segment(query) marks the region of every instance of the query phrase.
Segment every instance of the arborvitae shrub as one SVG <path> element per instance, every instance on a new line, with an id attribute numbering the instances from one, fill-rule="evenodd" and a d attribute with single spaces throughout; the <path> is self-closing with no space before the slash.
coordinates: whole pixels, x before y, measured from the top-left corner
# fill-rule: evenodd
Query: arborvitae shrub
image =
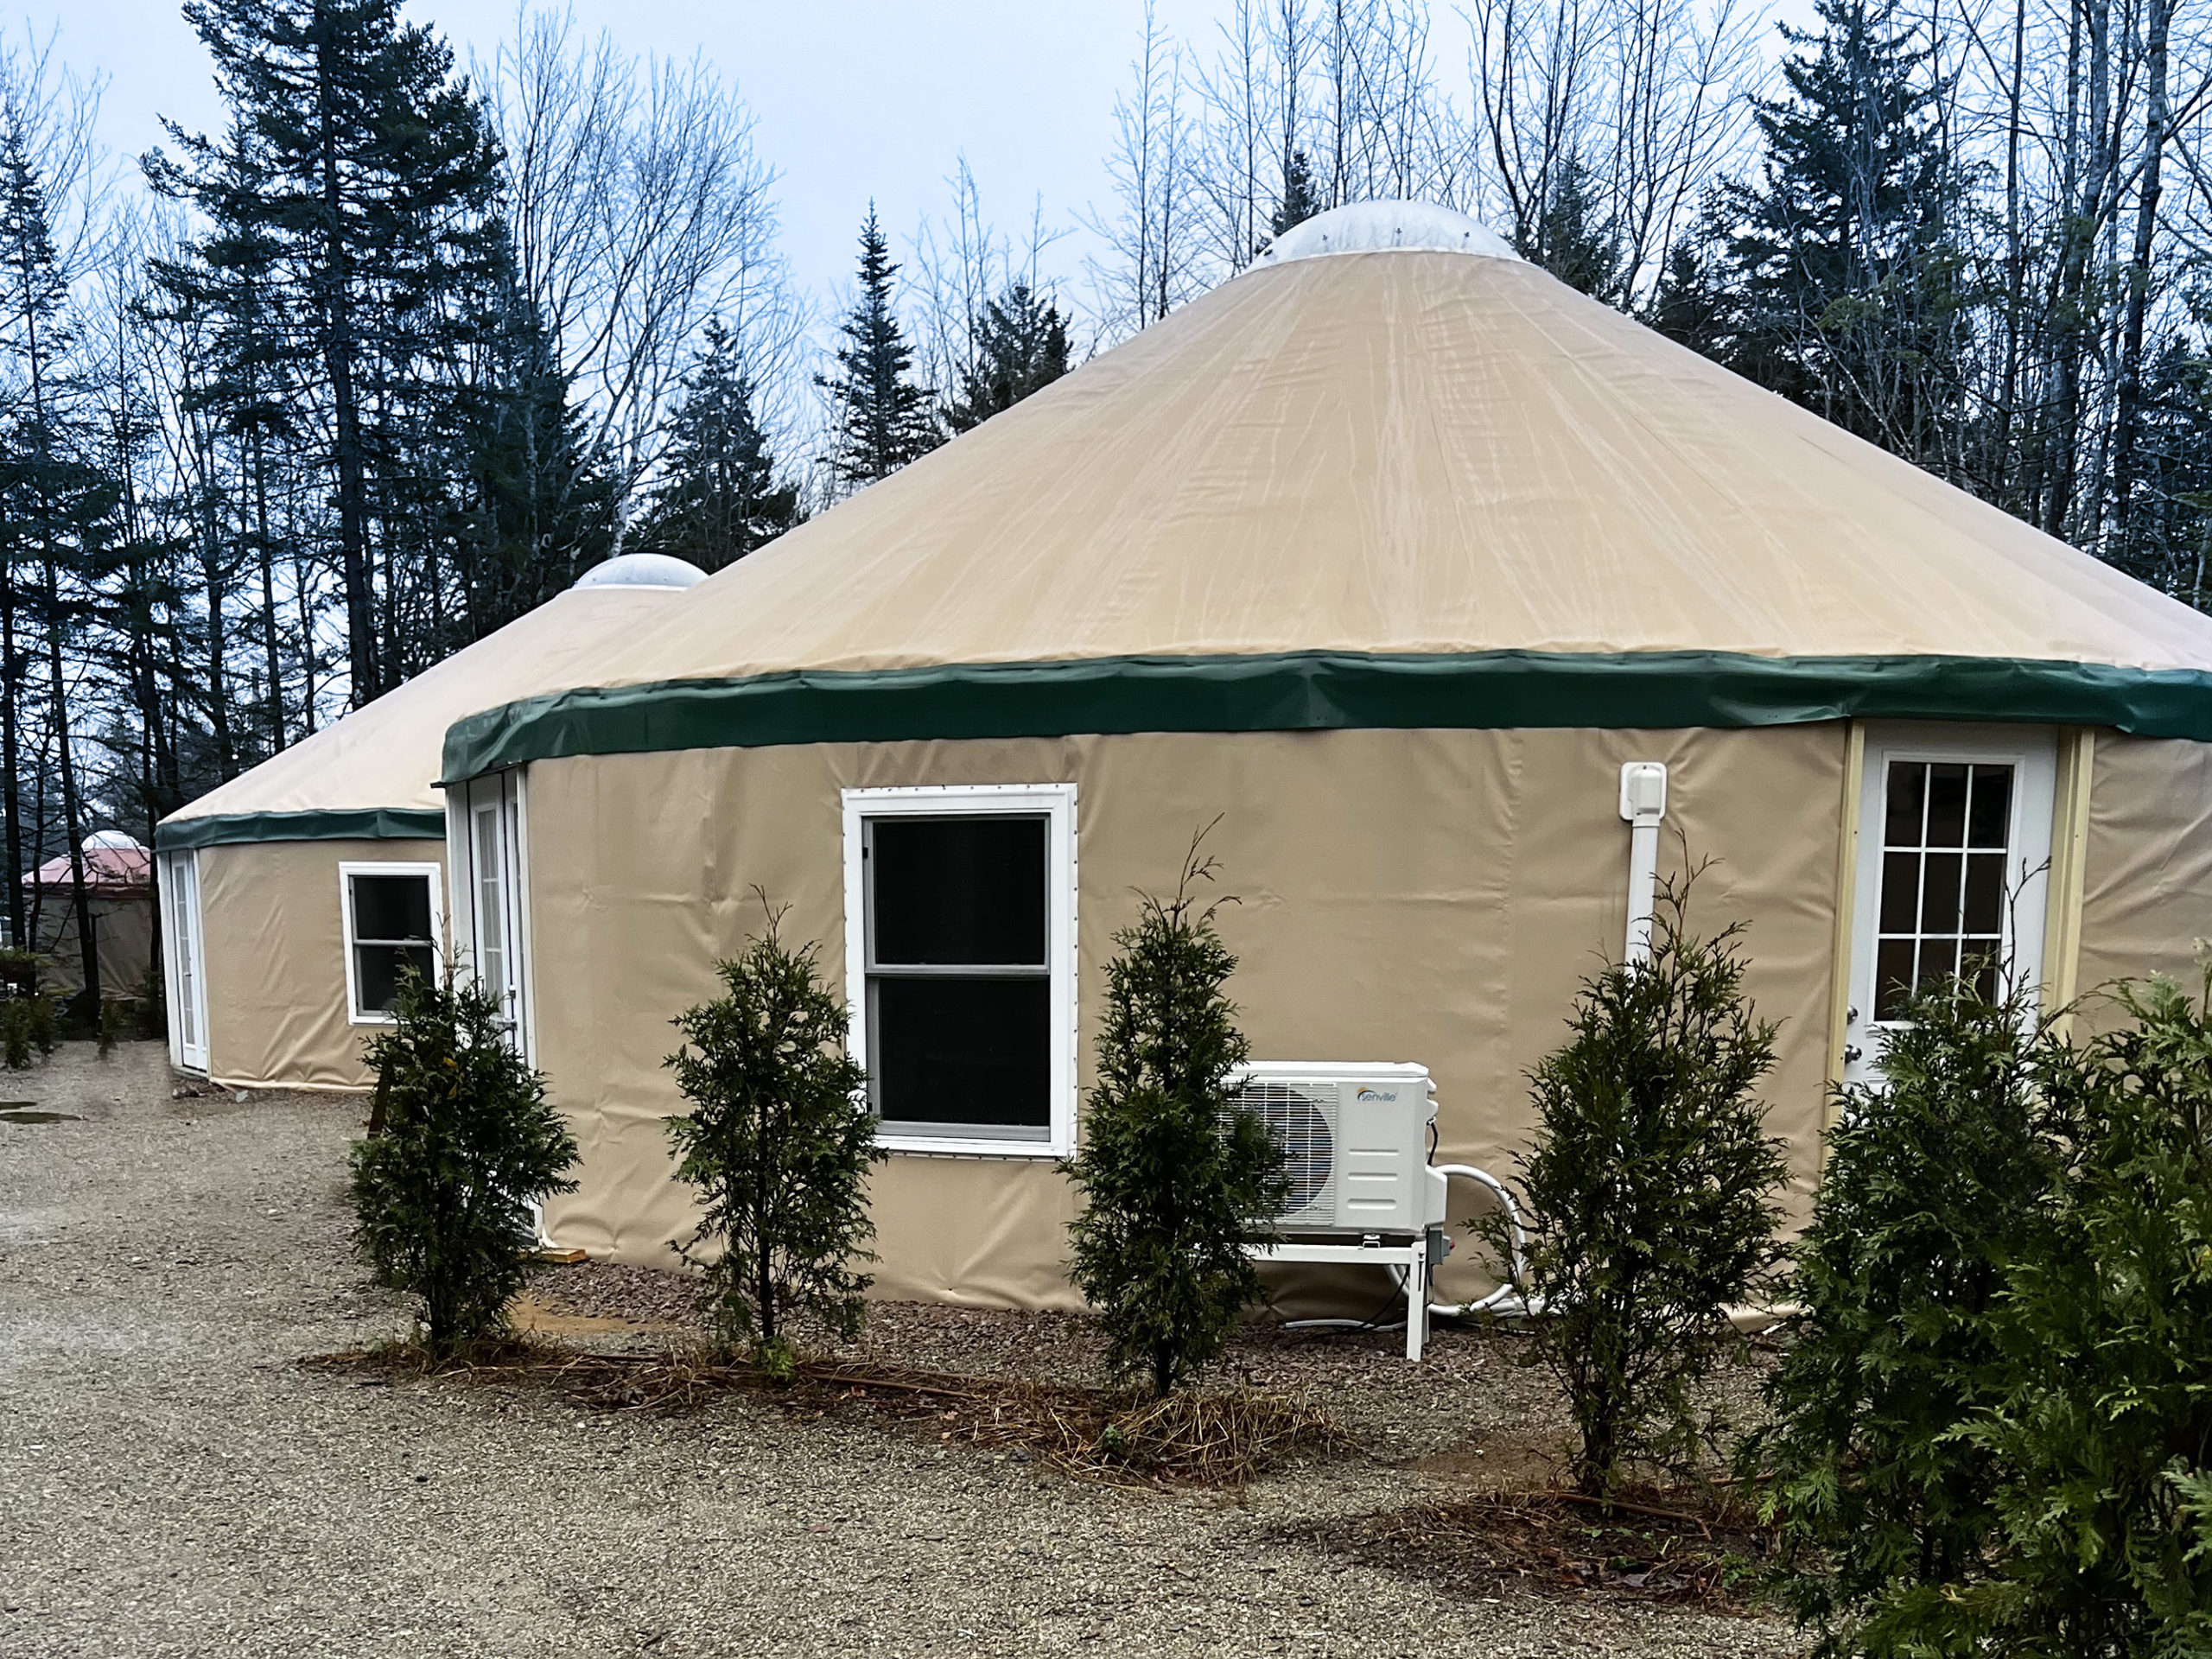
<path id="1" fill-rule="evenodd" d="M 1567 1042 L 1529 1074 L 1540 1123 L 1535 1147 L 1518 1160 L 1528 1235 L 1523 1267 L 1508 1269 L 1516 1292 L 1543 1309 L 1530 1325 L 1529 1360 L 1551 1370 L 1565 1395 L 1578 1436 L 1572 1474 L 1583 1494 L 1611 1496 L 1631 1459 L 1677 1468 L 1691 1463 L 1705 1439 L 1693 1391 L 1739 1343 L 1728 1310 L 1766 1295 L 1778 1257 L 1776 1191 L 1786 1170 L 1752 1089 L 1772 1065 L 1774 1024 L 1758 1020 L 1741 988 L 1740 924 L 1702 940 L 1686 927 L 1690 877 L 1660 887 L 1648 962 L 1610 966 L 1582 984 Z M 1500 1219 L 1483 1230 L 1503 1262 L 1512 1262 Z"/>
<path id="2" fill-rule="evenodd" d="M 1087 1205 L 1071 1226 L 1073 1278 L 1105 1325 L 1109 1363 L 1119 1375 L 1141 1374 L 1163 1397 L 1219 1353 L 1242 1311 L 1259 1296 L 1260 1282 L 1246 1247 L 1273 1236 L 1270 1219 L 1283 1192 L 1281 1153 L 1257 1118 L 1236 1108 L 1229 1075 L 1249 1053 L 1222 987 L 1237 964 L 1213 927 L 1218 903 L 1201 908 L 1192 888 L 1215 874 L 1194 842 L 1172 901 L 1142 895 L 1138 922 L 1114 935 L 1118 954 L 1109 965 L 1107 1006 L 1080 1153 L 1063 1166 L 1084 1192 Z"/>
<path id="3" fill-rule="evenodd" d="M 874 1259 L 865 1247 L 874 1230 L 867 1204 L 867 1172 L 887 1155 L 874 1143 L 875 1123 L 863 1093 L 867 1075 L 846 1051 L 847 1010 L 821 981 L 814 944 L 793 952 L 779 940 L 779 911 L 739 957 L 718 965 L 726 995 L 688 1011 L 676 1021 L 688 1042 L 667 1061 L 692 1109 L 667 1122 L 680 1159 L 678 1177 L 698 1188 L 703 1214 L 686 1255 L 704 1268 L 709 1337 L 718 1350 L 746 1351 L 771 1375 L 789 1377 L 798 1362 L 786 1325 L 793 1312 L 811 1314 L 848 1340 L 859 1332 L 868 1278 L 852 1264 Z"/>
<path id="4" fill-rule="evenodd" d="M 1921 1651 L 2108 1657 L 2212 1653 L 2212 982 L 2195 999 L 2168 981 L 2116 991 L 2128 1023 L 2073 1051 L 2057 1051 L 2042 1069 L 2051 1109 L 2071 1139 L 2072 1160 L 2050 1232 L 2012 1267 L 1993 1313 L 2001 1376 L 1980 1391 L 1961 1433 L 1992 1462 L 1995 1535 L 1985 1569 L 1920 1599 L 1904 1633 Z"/>
<path id="5" fill-rule="evenodd" d="M 2038 1073 L 2034 999 L 2017 991 L 1990 997 L 1961 980 L 1919 1000 L 1882 1045 L 1883 1084 L 1844 1090 L 1811 1220 L 1796 1247 L 1782 1358 L 1764 1389 L 1772 1420 L 1745 1445 L 1745 1471 L 1764 1478 L 1763 1514 L 1781 1527 L 1793 1560 L 1784 1594 L 1802 1622 L 1819 1630 L 1825 1655 L 1920 1653 L 1909 1629 L 1942 1585 L 1977 1578 L 1996 1528 L 1994 1458 L 1988 1447 L 1955 1432 L 2000 1376 L 1995 1314 L 2009 1267 L 2049 1251 L 2065 1146 Z"/>
<path id="6" fill-rule="evenodd" d="M 543 1081 L 511 1047 L 500 1004 L 476 983 L 438 982 L 408 969 L 401 975 L 393 1025 L 370 1041 L 365 1054 L 376 1077 L 376 1126 L 351 1154 L 357 1247 L 380 1282 L 413 1299 L 427 1346 L 441 1357 L 504 1328 L 509 1303 L 527 1281 L 537 1241 L 534 1205 L 550 1194 L 575 1190 L 564 1173 L 578 1156 L 575 1141 L 544 1096 Z"/>

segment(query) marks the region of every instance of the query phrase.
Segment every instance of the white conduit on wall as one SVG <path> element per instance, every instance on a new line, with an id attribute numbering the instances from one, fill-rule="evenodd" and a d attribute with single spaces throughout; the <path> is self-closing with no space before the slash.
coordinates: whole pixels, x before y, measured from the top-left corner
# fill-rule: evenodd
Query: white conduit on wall
<path id="1" fill-rule="evenodd" d="M 1619 816 L 1631 826 L 1624 962 L 1637 963 L 1649 960 L 1656 895 L 1659 826 L 1666 813 L 1668 768 L 1659 762 L 1637 761 L 1623 764 L 1620 774 Z"/>

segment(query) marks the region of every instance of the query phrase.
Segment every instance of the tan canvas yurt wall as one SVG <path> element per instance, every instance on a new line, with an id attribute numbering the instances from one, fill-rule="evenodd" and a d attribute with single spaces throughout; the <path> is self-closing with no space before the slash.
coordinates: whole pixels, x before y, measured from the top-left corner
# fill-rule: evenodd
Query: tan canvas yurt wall
<path id="1" fill-rule="evenodd" d="M 562 1242 L 653 1262 L 689 1224 L 664 1143 L 671 1015 L 713 992 L 712 964 L 757 922 L 756 885 L 785 903 L 837 982 L 861 893 L 847 790 L 1073 785 L 1077 1082 L 1098 1027 L 1102 969 L 1135 887 L 1170 886 L 1193 829 L 1215 818 L 1244 1026 L 1263 1058 L 1420 1061 L 1440 1085 L 1441 1159 L 1507 1166 L 1529 1128 L 1524 1070 L 1560 1040 L 1578 975 L 1624 947 L 1629 838 L 1618 792 L 1626 760 L 1669 768 L 1664 860 L 1710 857 L 1698 919 L 1747 923 L 1752 995 L 1783 1029 L 1770 1098 L 1802 1214 L 1834 1075 L 1865 1076 L 1884 950 L 1956 964 L 1966 944 L 1923 905 L 1901 947 L 1871 897 L 1891 868 L 1965 871 L 1993 868 L 2047 912 L 2037 938 L 2005 938 L 2058 989 L 2188 957 L 2212 851 L 2200 767 L 2212 734 L 2212 620 L 1748 383 L 1524 264 L 1470 220 L 1404 204 L 1360 204 L 1296 226 L 1256 268 L 702 584 L 681 608 L 615 642 L 590 686 L 482 709 L 448 734 L 448 789 L 524 804 L 537 1054 L 585 1148 L 582 1189 L 550 1212 Z M 876 1179 L 885 1291 L 1027 1304 L 1062 1300 L 1066 1189 L 1042 1158 L 899 1154 Z M 1889 804 L 1948 779 L 2019 835 L 1994 849 L 1929 810 L 1894 842 Z"/>
<path id="2" fill-rule="evenodd" d="M 443 871 L 442 841 L 379 839 L 296 841 L 214 845 L 198 851 L 210 1034 L 209 1079 L 225 1087 L 361 1090 L 372 1081 L 362 1057 L 364 1039 L 376 1030 L 349 1019 L 340 869 L 342 864 L 429 864 Z"/>
<path id="3" fill-rule="evenodd" d="M 1809 1193 L 1822 1103 L 1845 734 L 1834 723 L 1757 731 L 1438 731 L 1189 734 L 715 750 L 540 763 L 531 769 L 531 902 L 540 955 L 559 939 L 560 970 L 539 974 L 536 1056 L 583 1147 L 579 1193 L 549 1204 L 548 1230 L 563 1245 L 658 1266 L 696 1221 L 687 1190 L 674 1183 L 663 1118 L 683 1107 L 661 1061 L 676 1045 L 667 1020 L 717 990 L 713 967 L 762 924 L 756 885 L 789 910 L 785 938 L 818 941 L 831 983 L 843 976 L 840 789 L 918 784 L 1073 782 L 1077 789 L 1079 1089 L 1087 1090 L 1113 931 L 1134 919 L 1133 889 L 1170 887 L 1194 830 L 1220 817 L 1205 845 L 1222 862 L 1223 935 L 1243 962 L 1230 986 L 1258 1058 L 1408 1059 L 1429 1065 L 1439 1086 L 1439 1160 L 1506 1169 L 1530 1127 L 1523 1071 L 1560 1039 L 1578 979 L 1621 948 L 1627 839 L 1615 799 L 1623 760 L 1662 760 L 1674 776 L 1673 819 L 1694 857 L 1714 861 L 1695 893 L 1700 916 L 1752 918 L 1752 994 L 1784 1031 L 1768 1096 L 1793 1154 L 1793 1205 Z M 1034 1306 L 1064 1303 L 1068 1186 L 1046 1158 L 967 1159 L 898 1154 L 874 1179 L 880 1294 Z"/>
<path id="4" fill-rule="evenodd" d="M 502 697 L 532 695 L 584 680 L 608 640 L 661 611 L 702 575 L 692 566 L 657 556 L 627 556 L 589 571 L 577 585 L 370 703 L 201 797 L 158 826 L 157 847 L 173 1058 L 226 1087 L 359 1090 L 369 1083 L 362 1046 L 382 1022 L 347 974 L 364 971 L 358 947 L 349 965 L 347 874 L 375 875 L 380 867 L 410 867 L 428 894 L 428 942 L 440 951 L 449 944 L 445 854 L 446 804 L 435 785 L 443 733 L 459 714 Z"/>

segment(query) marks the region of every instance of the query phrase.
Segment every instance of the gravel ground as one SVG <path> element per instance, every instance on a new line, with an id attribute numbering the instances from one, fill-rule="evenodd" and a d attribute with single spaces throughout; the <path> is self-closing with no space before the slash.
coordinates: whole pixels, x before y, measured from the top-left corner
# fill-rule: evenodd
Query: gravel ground
<path id="1" fill-rule="evenodd" d="M 1405 1464 L 1355 1458 L 1260 1484 L 1238 1502 L 1094 1488 L 854 1421 L 798 1421 L 749 1396 L 672 1419 L 586 1416 L 542 1395 L 436 1382 L 377 1387 L 296 1362 L 391 1332 L 395 1309 L 364 1287 L 345 1249 L 343 1149 L 361 1121 L 357 1102 L 303 1096 L 175 1098 L 159 1048 L 138 1045 L 104 1065 L 72 1048 L 43 1070 L 0 1079 L 0 1096 L 77 1115 L 74 1121 L 0 1125 L 0 1648 L 7 1655 L 572 1656 L 1126 1653 L 1188 1655 L 1787 1655 L 1796 1648 L 1782 1626 L 1590 1599 L 1455 1598 L 1379 1570 L 1268 1542 L 1269 1527 L 1465 1491 L 1450 1467 L 1476 1449 L 1409 1445 Z M 907 1363 L 1013 1366 L 1023 1344 L 1076 1375 L 1088 1361 L 1077 1323 L 882 1309 L 874 1344 Z M 1243 1353 L 1256 1382 L 1311 1384 L 1356 1422 L 1384 1357 L 1349 1344 L 1306 1348 L 1262 1332 Z M 1486 1398 L 1506 1417 L 1526 1407 L 1494 1347 L 1453 1338 L 1412 1388 L 1451 1409 Z M 649 1277 L 627 1294 L 668 1294 Z"/>

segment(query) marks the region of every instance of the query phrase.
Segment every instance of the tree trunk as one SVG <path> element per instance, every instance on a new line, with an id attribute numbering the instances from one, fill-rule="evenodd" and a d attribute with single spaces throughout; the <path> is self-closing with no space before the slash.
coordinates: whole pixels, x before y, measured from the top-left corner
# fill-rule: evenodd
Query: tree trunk
<path id="1" fill-rule="evenodd" d="M 2129 546 L 2135 473 L 2144 337 L 2161 187 L 2161 162 L 2168 112 L 2168 45 L 2174 0 L 2148 0 L 2145 53 L 2147 61 L 2146 109 L 2144 122 L 2144 153 L 2132 258 L 2128 265 L 2111 472 L 2116 533 L 2122 550 Z"/>
<path id="2" fill-rule="evenodd" d="M 342 573 L 347 614 L 352 704 L 361 707 L 381 692 L 367 529 L 365 465 L 354 358 L 350 264 L 345 238 L 340 166 L 336 74 L 327 3 L 318 0 L 316 52 L 323 260 L 318 276 L 321 354 L 331 388 Z"/>

